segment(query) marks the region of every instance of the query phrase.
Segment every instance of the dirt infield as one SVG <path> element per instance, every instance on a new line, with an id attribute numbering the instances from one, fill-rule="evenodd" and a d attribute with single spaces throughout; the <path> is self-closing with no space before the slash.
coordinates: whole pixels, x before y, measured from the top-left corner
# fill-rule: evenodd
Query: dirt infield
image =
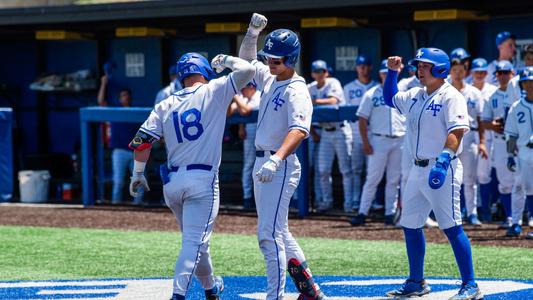
<path id="1" fill-rule="evenodd" d="M 174 217 L 168 209 L 160 208 L 155 209 L 128 207 L 112 207 L 78 208 L 14 205 L 0 205 L 0 225 L 9 225 L 41 226 L 56 227 L 70 227 L 151 231 L 152 230 L 169 231 L 178 230 Z M 355 228 L 349 225 L 346 217 L 315 217 L 304 219 L 293 218 L 289 220 L 291 231 L 296 237 L 321 237 L 347 239 L 382 240 L 403 240 L 403 235 L 400 229 L 392 227 L 386 227 L 380 222 L 371 222 L 363 228 Z M 482 245 L 533 248 L 533 240 L 527 240 L 523 238 L 506 238 L 504 230 L 498 229 L 498 225 L 488 224 L 480 228 L 465 226 L 467 232 L 473 244 Z M 251 213 L 245 214 L 228 211 L 221 211 L 217 220 L 215 232 L 250 234 L 255 234 L 256 226 L 256 216 Z M 445 236 L 438 228 L 425 229 L 427 242 L 446 243 L 447 241 Z M 533 228 L 524 227 L 524 231 L 533 230 Z"/>

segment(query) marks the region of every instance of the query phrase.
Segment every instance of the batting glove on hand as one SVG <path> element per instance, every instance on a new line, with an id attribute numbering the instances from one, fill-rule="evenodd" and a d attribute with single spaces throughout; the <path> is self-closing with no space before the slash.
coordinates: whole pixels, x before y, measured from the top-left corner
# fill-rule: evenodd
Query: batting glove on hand
<path id="1" fill-rule="evenodd" d="M 211 65 L 214 70 L 218 73 L 221 73 L 227 66 L 225 65 L 228 55 L 222 54 L 217 54 L 219 55 L 215 56 L 211 62 Z"/>
<path id="2" fill-rule="evenodd" d="M 255 35 L 259 35 L 259 34 L 266 26 L 268 21 L 266 17 L 260 14 L 256 13 L 255 12 L 252 16 L 249 26 L 249 32 Z"/>
<path id="3" fill-rule="evenodd" d="M 276 155 L 271 155 L 268 161 L 262 165 L 262 166 L 256 174 L 258 178 L 259 182 L 266 183 L 271 182 L 275 173 L 279 168 L 283 159 L 280 158 Z"/>
<path id="4" fill-rule="evenodd" d="M 132 175 L 131 180 L 129 188 L 130 194 L 133 198 L 139 196 L 138 190 L 142 187 L 147 191 L 150 191 L 147 181 L 143 173 L 140 173 L 134 172 L 133 177 Z"/>
<path id="5" fill-rule="evenodd" d="M 507 162 L 507 167 L 511 172 L 515 172 L 517 168 L 517 165 L 515 160 L 513 156 L 509 156 Z"/>
<path id="6" fill-rule="evenodd" d="M 447 174 L 447 170 L 449 166 L 452 159 L 451 155 L 448 151 L 443 151 L 437 159 L 435 164 L 431 170 L 429 174 L 429 186 L 433 189 L 439 189 L 444 183 L 446 179 Z"/>

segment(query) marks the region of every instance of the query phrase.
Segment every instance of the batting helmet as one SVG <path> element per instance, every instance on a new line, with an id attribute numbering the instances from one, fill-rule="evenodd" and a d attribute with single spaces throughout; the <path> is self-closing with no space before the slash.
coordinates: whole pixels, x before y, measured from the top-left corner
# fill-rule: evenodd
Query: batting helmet
<path id="1" fill-rule="evenodd" d="M 453 50 L 452 51 L 450 54 L 450 59 L 451 61 L 455 60 L 459 60 L 461 62 L 471 57 L 470 56 L 470 55 L 465 49 L 461 48 L 457 48 Z"/>
<path id="2" fill-rule="evenodd" d="M 381 61 L 379 72 L 381 73 L 389 71 L 388 70 L 387 63 L 387 59 L 385 59 Z"/>
<path id="3" fill-rule="evenodd" d="M 507 72 L 508 71 L 514 71 L 513 66 L 510 61 L 505 60 L 501 60 L 496 64 L 494 74 L 499 71 Z"/>
<path id="4" fill-rule="evenodd" d="M 311 68 L 312 72 L 321 71 L 319 70 L 328 71 L 328 67 L 326 62 L 322 60 L 317 60 L 312 63 Z"/>
<path id="5" fill-rule="evenodd" d="M 472 61 L 471 71 L 487 71 L 488 67 L 488 65 L 487 61 L 483 58 L 477 58 Z"/>
<path id="6" fill-rule="evenodd" d="M 516 39 L 516 36 L 513 34 L 507 31 L 505 31 L 497 34 L 496 39 L 495 37 L 496 46 L 498 46 L 504 42 L 508 39 Z"/>
<path id="7" fill-rule="evenodd" d="M 525 67 L 520 74 L 519 80 L 519 84 L 522 89 L 522 82 L 524 81 L 528 81 L 533 80 L 533 66 L 528 66 L 530 67 Z"/>
<path id="8" fill-rule="evenodd" d="M 287 67 L 294 68 L 298 60 L 301 46 L 298 38 L 296 34 L 292 31 L 288 29 L 277 29 L 270 33 L 265 39 L 265 44 L 262 50 L 257 54 L 264 57 L 279 58 L 285 58 L 284 63 Z"/>
<path id="9" fill-rule="evenodd" d="M 362 55 L 357 56 L 356 61 L 356 65 L 372 65 L 372 63 L 371 59 L 367 56 L 362 54 Z"/>
<path id="10" fill-rule="evenodd" d="M 449 73 L 450 69 L 450 61 L 448 56 L 443 50 L 436 48 L 419 48 L 416 55 L 413 59 L 410 64 L 416 66 L 418 62 L 424 62 L 433 64 L 433 67 L 431 69 L 431 73 L 434 77 L 441 78 L 446 78 Z"/>
<path id="11" fill-rule="evenodd" d="M 211 67 L 208 61 L 205 57 L 198 53 L 191 52 L 185 54 L 181 56 L 177 63 L 177 73 L 179 81 L 183 84 L 183 80 L 187 77 L 193 74 L 199 74 L 203 76 L 206 80 L 210 80 L 215 77 L 215 73 Z"/>

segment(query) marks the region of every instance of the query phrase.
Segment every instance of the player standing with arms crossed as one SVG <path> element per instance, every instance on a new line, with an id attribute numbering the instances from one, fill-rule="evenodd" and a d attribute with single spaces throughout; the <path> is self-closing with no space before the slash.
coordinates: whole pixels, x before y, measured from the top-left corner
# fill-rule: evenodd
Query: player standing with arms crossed
<path id="1" fill-rule="evenodd" d="M 398 190 L 400 183 L 401 171 L 398 167 L 401 163 L 403 138 L 405 134 L 405 118 L 396 110 L 386 105 L 383 99 L 383 88 L 381 84 L 369 89 L 364 95 L 357 112 L 364 153 L 368 156 L 367 173 L 366 181 L 363 187 L 360 206 L 358 215 L 352 218 L 351 225 L 356 226 L 364 225 L 379 184 L 386 171 L 385 206 L 385 225 L 394 225 L 394 221 L 398 196 Z M 387 73 L 387 60 L 383 60 L 379 72 L 380 79 L 383 84 Z"/>
<path id="2" fill-rule="evenodd" d="M 371 79 L 372 63 L 369 57 L 365 55 L 359 55 L 355 60 L 356 65 L 355 69 L 357 74 L 357 78 L 344 86 L 344 94 L 346 105 L 359 105 L 364 94 L 367 90 L 379 84 Z M 358 121 L 354 122 L 350 122 L 352 134 L 352 139 L 353 143 L 351 156 L 352 172 L 354 180 L 353 189 L 353 201 L 352 206 L 354 211 L 358 211 L 361 197 L 362 180 L 363 166 L 364 168 L 366 158 L 363 151 L 363 146 L 360 134 Z"/>
<path id="3" fill-rule="evenodd" d="M 223 289 L 222 278 L 213 276 L 213 268 L 209 251 L 209 242 L 219 207 L 218 169 L 221 161 L 221 144 L 226 117 L 226 111 L 234 95 L 252 79 L 256 69 L 249 63 L 239 58 L 218 54 L 211 63 L 219 72 L 227 67 L 233 70 L 229 75 L 216 79 L 213 70 L 206 59 L 198 53 L 187 53 L 180 58 L 177 65 L 178 78 L 184 88 L 156 105 L 148 118 L 141 127 L 130 145 L 134 152 L 134 167 L 130 185 L 130 192 L 133 197 L 141 186 L 149 191 L 147 181 L 143 174 L 149 156 L 152 143 L 163 137 L 167 151 L 167 165 L 161 165 L 161 175 L 163 183 L 163 192 L 167 206 L 173 211 L 182 233 L 182 247 L 175 266 L 172 300 L 185 299 L 188 290 L 194 274 L 205 290 L 206 300 L 218 300 Z"/>
<path id="4" fill-rule="evenodd" d="M 456 155 L 461 153 L 461 141 L 464 133 L 469 131 L 468 113 L 465 99 L 458 91 L 445 81 L 450 69 L 449 57 L 444 51 L 434 48 L 420 48 L 412 62 L 417 65 L 418 77 L 424 88 L 415 88 L 405 92 L 397 92 L 397 78 L 401 65 L 401 57 L 393 56 L 388 59 L 388 72 L 384 87 L 384 99 L 386 104 L 397 109 L 407 117 L 408 144 L 414 163 L 410 172 L 403 200 L 403 208 L 400 222 L 405 236 L 410 276 L 399 289 L 386 293 L 391 297 L 420 296 L 431 292 L 424 278 L 425 237 L 422 229 L 431 210 L 433 210 L 440 227 L 446 235 L 452 247 L 462 279 L 460 291 L 450 299 L 482 299 L 483 297 L 474 279 L 474 273 L 470 243 L 461 225 L 460 202 L 459 192 L 462 180 L 462 165 Z"/>
<path id="5" fill-rule="evenodd" d="M 266 27 L 267 18 L 258 14 L 253 14 L 248 30 L 242 42 L 239 53 L 240 57 L 252 62 L 256 69 L 254 80 L 258 89 L 263 91 L 260 102 L 256 136 L 256 159 L 254 169 L 254 189 L 258 218 L 258 236 L 259 246 L 265 258 L 267 278 L 267 299 L 283 299 L 287 269 L 300 293 L 299 299 L 323 299 L 323 295 L 311 274 L 302 250 L 290 232 L 288 226 L 288 216 L 289 202 L 300 180 L 301 168 L 295 152 L 300 144 L 309 134 L 312 112 L 312 104 L 305 80 L 295 72 L 294 68 L 300 54 L 300 42 L 295 33 L 287 29 L 279 29 L 272 32 L 266 37 L 264 48 L 258 53 L 267 59 L 268 67 L 256 60 L 257 54 L 257 40 L 259 33 Z"/>
<path id="6" fill-rule="evenodd" d="M 485 148 L 478 146 L 479 140 L 483 140 L 483 131 L 479 131 L 478 121 L 481 109 L 480 109 L 483 99 L 480 91 L 471 85 L 466 83 L 465 80 L 468 70 L 467 60 L 469 56 L 466 57 L 457 53 L 452 52 L 450 56 L 451 60 L 450 82 L 465 98 L 467 105 L 470 130 L 464 134 L 462 142 L 463 150 L 458 156 L 463 166 L 463 186 L 467 221 L 470 225 L 479 226 L 483 224 L 478 220 L 477 207 L 477 166 L 478 154 L 486 158 L 488 154 Z"/>
<path id="7" fill-rule="evenodd" d="M 333 195 L 331 177 L 331 172 L 334 159 L 336 154 L 338 161 L 339 169 L 342 175 L 343 182 L 344 204 L 344 212 L 352 212 L 352 206 L 353 176 L 350 162 L 350 158 L 352 143 L 352 136 L 351 129 L 345 121 L 339 122 L 322 122 L 320 125 L 322 129 L 318 153 L 318 165 L 322 197 L 322 201 L 318 206 L 318 211 L 325 211 L 331 208 L 333 201 Z M 319 60 L 312 63 L 312 77 L 316 80 L 308 85 L 309 92 L 314 105 L 333 105 L 337 107 L 345 104 L 342 86 L 336 78 L 329 77 L 328 67 L 325 61 Z"/>

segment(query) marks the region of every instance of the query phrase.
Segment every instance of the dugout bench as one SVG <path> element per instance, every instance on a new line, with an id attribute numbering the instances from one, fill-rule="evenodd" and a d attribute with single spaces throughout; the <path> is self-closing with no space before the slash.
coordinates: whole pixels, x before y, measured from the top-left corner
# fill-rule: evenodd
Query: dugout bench
<path id="1" fill-rule="evenodd" d="M 145 121 L 152 109 L 151 107 L 87 107 L 80 109 L 81 149 L 82 179 L 82 202 L 84 206 L 91 206 L 95 204 L 95 190 L 94 185 L 95 165 L 98 178 L 104 177 L 103 162 L 104 153 L 103 155 L 102 134 L 99 124 L 103 122 L 130 122 L 141 123 Z M 299 217 L 306 217 L 309 213 L 309 176 L 308 143 L 306 139 L 297 150 L 297 154 L 302 166 L 302 174 L 299 185 L 297 189 L 297 205 Z M 314 108 L 312 120 L 315 122 L 333 122 L 345 120 L 355 121 L 357 118 L 356 114 L 357 106 L 345 106 L 338 108 L 331 106 L 320 106 Z M 226 120 L 230 124 L 247 123 L 253 123 L 257 121 L 257 111 L 254 111 L 250 116 L 244 117 L 238 115 L 234 115 Z M 99 196 L 103 195 L 103 185 L 101 180 L 98 180 L 97 191 Z"/>

